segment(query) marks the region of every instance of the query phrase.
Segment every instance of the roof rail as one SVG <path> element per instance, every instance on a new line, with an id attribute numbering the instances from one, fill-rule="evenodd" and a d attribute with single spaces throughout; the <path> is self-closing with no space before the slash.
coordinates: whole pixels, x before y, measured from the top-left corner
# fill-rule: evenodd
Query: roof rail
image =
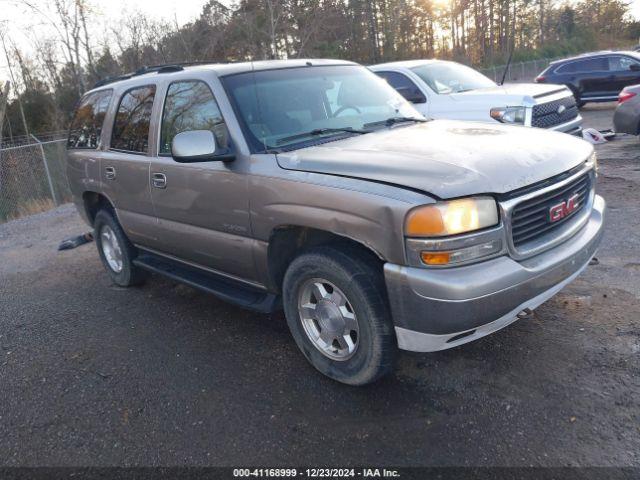
<path id="1" fill-rule="evenodd" d="M 112 76 L 106 77 L 98 81 L 94 84 L 92 88 L 97 88 L 117 81 L 126 79 L 131 78 L 132 74 L 125 74 L 127 75 Z"/>
<path id="2" fill-rule="evenodd" d="M 155 72 L 159 74 L 176 72 L 183 70 L 183 66 L 191 65 L 186 63 L 175 63 L 173 64 L 169 64 L 149 66 L 144 66 L 133 72 L 117 76 L 111 76 L 100 80 L 94 84 L 93 88 L 97 88 L 118 81 L 132 78 L 132 77 Z"/>

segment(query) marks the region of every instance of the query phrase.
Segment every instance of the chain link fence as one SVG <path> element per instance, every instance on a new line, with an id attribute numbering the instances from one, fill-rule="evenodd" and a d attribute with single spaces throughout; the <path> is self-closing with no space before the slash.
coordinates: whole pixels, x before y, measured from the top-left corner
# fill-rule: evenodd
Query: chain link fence
<path id="1" fill-rule="evenodd" d="M 41 137 L 32 136 L 16 139 L 8 143 L 4 143 L 0 149 L 0 223 L 23 216 L 44 211 L 71 200 L 70 192 L 66 175 L 66 161 L 65 150 L 66 136 L 60 133 L 54 133 Z"/>
<path id="2" fill-rule="evenodd" d="M 520 83 L 531 82 L 556 58 L 550 58 L 546 59 L 540 59 L 523 62 L 517 62 L 510 65 L 505 77 L 505 83 Z M 507 65 L 502 65 L 479 69 L 484 75 L 494 80 L 495 82 L 500 83 L 505 72 Z"/>

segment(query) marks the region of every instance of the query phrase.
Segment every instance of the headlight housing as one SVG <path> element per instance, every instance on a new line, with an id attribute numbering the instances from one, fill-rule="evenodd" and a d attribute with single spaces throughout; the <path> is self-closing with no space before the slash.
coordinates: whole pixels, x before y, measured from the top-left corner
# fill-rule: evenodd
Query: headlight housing
<path id="1" fill-rule="evenodd" d="M 521 106 L 517 107 L 498 107 L 490 109 L 490 116 L 494 119 L 502 123 L 517 124 L 525 124 L 526 108 Z"/>
<path id="2" fill-rule="evenodd" d="M 406 247 L 409 263 L 415 266 L 444 267 L 473 262 L 479 259 L 501 254 L 503 250 L 503 230 L 499 226 L 500 222 L 497 204 L 492 197 L 472 197 L 440 202 L 415 208 L 408 213 L 405 222 Z"/>
<path id="3" fill-rule="evenodd" d="M 439 237 L 471 232 L 493 226 L 499 223 L 497 204 L 492 197 L 471 197 L 454 200 L 439 202 L 432 204 L 418 207 L 410 211 L 405 220 L 405 235 L 411 237 Z"/>

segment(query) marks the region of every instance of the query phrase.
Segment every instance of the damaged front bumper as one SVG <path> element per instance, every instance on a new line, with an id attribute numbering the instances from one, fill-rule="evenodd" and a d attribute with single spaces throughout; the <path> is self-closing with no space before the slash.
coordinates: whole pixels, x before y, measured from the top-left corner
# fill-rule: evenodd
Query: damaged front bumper
<path id="1" fill-rule="evenodd" d="M 596 252 L 603 234 L 605 202 L 601 196 L 595 196 L 592 212 L 585 226 L 567 241 L 547 251 L 522 261 L 517 261 L 505 255 L 481 263 L 450 269 L 438 269 L 415 268 L 387 263 L 384 268 L 386 282 L 399 348 L 410 351 L 425 352 L 444 350 L 475 340 L 498 330 L 516 321 L 521 313 L 534 309 L 554 295 L 581 273 Z"/>

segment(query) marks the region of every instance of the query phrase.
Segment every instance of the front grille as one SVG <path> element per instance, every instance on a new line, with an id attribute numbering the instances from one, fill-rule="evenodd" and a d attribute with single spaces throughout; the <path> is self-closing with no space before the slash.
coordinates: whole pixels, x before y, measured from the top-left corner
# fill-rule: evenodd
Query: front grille
<path id="1" fill-rule="evenodd" d="M 540 128 L 550 128 L 570 121 L 574 119 L 578 116 L 578 109 L 574 96 L 569 96 L 558 100 L 546 103 L 534 105 L 532 115 L 532 126 Z M 562 105 L 566 109 L 561 113 L 557 113 Z"/>
<path id="2" fill-rule="evenodd" d="M 550 233 L 572 219 L 577 214 L 585 208 L 591 188 L 591 178 L 587 172 L 569 184 L 541 195 L 517 204 L 511 212 L 511 223 L 513 244 L 516 248 Z M 577 207 L 570 213 L 556 221 L 552 222 L 550 209 L 565 201 L 577 194 Z"/>

